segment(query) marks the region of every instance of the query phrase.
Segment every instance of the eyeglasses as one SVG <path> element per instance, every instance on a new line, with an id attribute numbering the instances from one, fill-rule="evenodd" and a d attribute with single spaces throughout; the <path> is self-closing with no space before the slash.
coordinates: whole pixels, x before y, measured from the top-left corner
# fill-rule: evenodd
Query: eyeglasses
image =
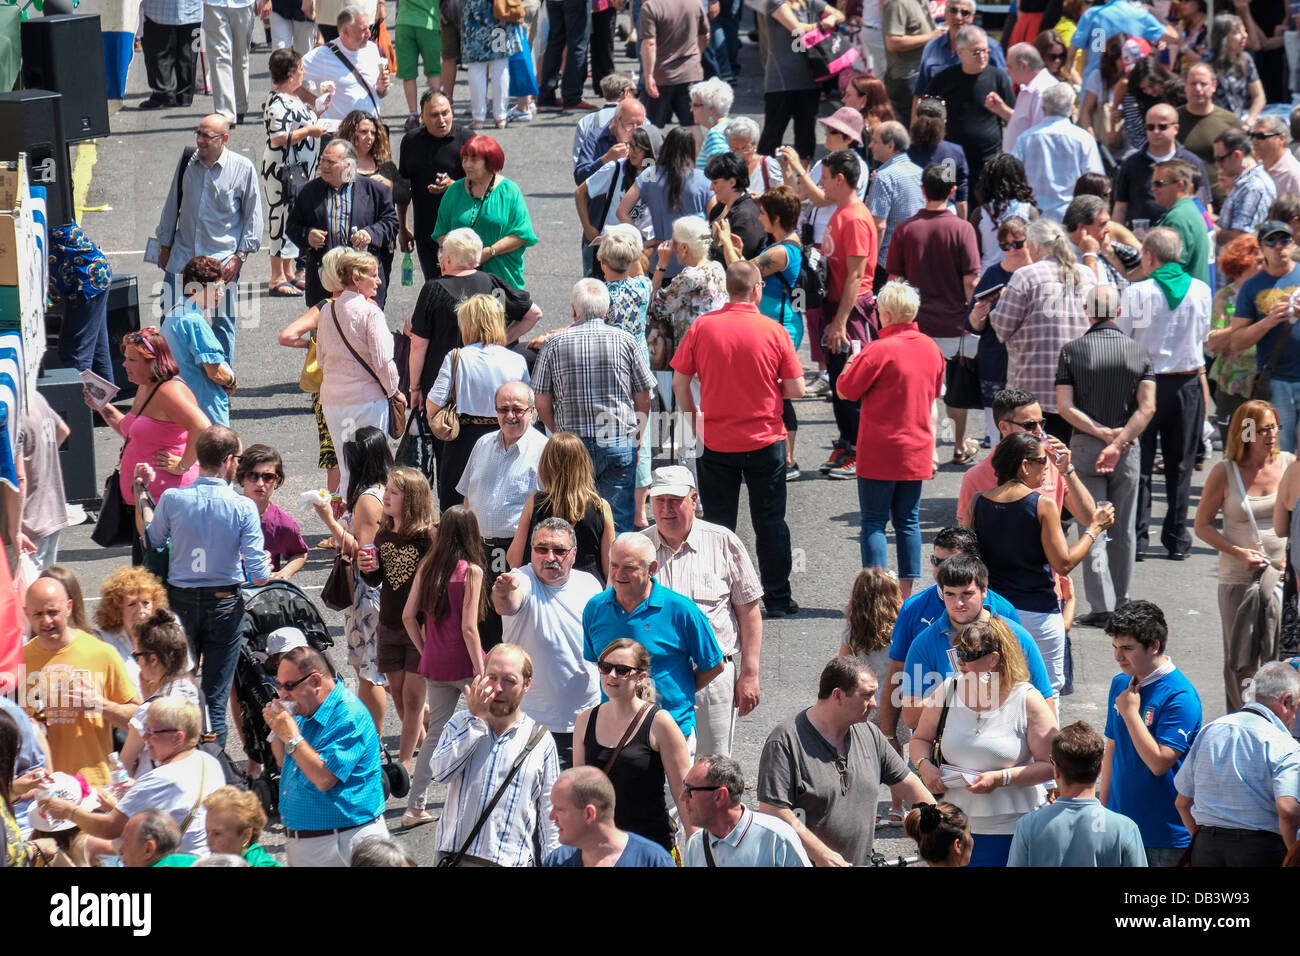
<path id="1" fill-rule="evenodd" d="M 694 792 L 702 792 L 715 791 L 720 789 L 724 789 L 724 785 L 707 785 L 701 786 L 691 785 L 683 783 L 682 788 L 682 796 L 685 797 Z"/>
<path id="2" fill-rule="evenodd" d="M 1146 123 L 1146 131 L 1164 131 L 1178 124 L 1175 123 Z"/>
<path id="3" fill-rule="evenodd" d="M 969 49 L 965 52 L 973 56 L 982 57 L 987 57 L 991 54 L 988 48 L 983 48 L 979 49 Z"/>
<path id="4" fill-rule="evenodd" d="M 1003 252 L 1014 250 L 1018 250 L 1024 248 L 1025 244 L 1025 240 L 1011 240 L 1006 242 L 999 242 L 999 247 Z"/>
<path id="5" fill-rule="evenodd" d="M 1029 432 L 1044 430 L 1047 424 L 1047 419 L 1040 419 L 1041 420 L 1012 421 L 1011 424 L 1015 425 Z"/>
<path id="6" fill-rule="evenodd" d="M 562 557 L 575 549 L 534 544 L 532 547 L 533 552 L 537 554 L 552 554 L 557 557 Z"/>
<path id="7" fill-rule="evenodd" d="M 1263 245 L 1268 248 L 1279 248 L 1287 246 L 1293 242 L 1293 238 L 1283 235 L 1274 235 L 1263 240 Z"/>
<path id="8" fill-rule="evenodd" d="M 533 406 L 499 406 L 495 408 L 498 415 L 504 415 L 508 414 L 521 415 L 530 410 Z"/>
<path id="9" fill-rule="evenodd" d="M 612 674 L 620 678 L 624 678 L 640 672 L 640 668 L 630 665 L 614 664 L 602 661 L 597 664 L 598 669 L 602 675 L 608 676 Z"/>
<path id="10" fill-rule="evenodd" d="M 1153 180 L 1152 183 L 1153 188 L 1161 188 L 1176 184 L 1180 180 L 1171 180 L 1165 181 Z"/>
<path id="11" fill-rule="evenodd" d="M 280 476 L 274 472 L 250 472 L 245 477 L 244 481 L 250 481 L 254 483 L 273 483 L 278 481 Z"/>
<path id="12" fill-rule="evenodd" d="M 294 681 L 284 682 L 279 682 L 279 687 L 284 691 L 291 692 L 315 675 L 313 673 L 305 676 Z"/>
<path id="13" fill-rule="evenodd" d="M 207 133 L 201 130 L 195 130 L 194 136 L 198 140 L 206 142 L 221 138 L 224 134 L 222 133 Z"/>
<path id="14" fill-rule="evenodd" d="M 141 733 L 141 737 L 150 737 L 156 735 L 177 732 L 181 729 L 177 728 L 156 729 L 145 728 Z"/>
<path id="15" fill-rule="evenodd" d="M 1282 136 L 1284 134 L 1274 131 L 1276 132 L 1253 132 L 1249 134 L 1251 139 L 1256 140 L 1264 140 L 1270 138 Z"/>
<path id="16" fill-rule="evenodd" d="M 1275 424 L 1261 426 L 1255 429 L 1259 433 L 1276 433 L 1279 429 L 1279 425 Z"/>
<path id="17" fill-rule="evenodd" d="M 955 649 L 954 653 L 959 661 L 965 663 L 972 663 L 981 659 L 994 652 L 992 649 L 978 649 L 964 651 Z"/>

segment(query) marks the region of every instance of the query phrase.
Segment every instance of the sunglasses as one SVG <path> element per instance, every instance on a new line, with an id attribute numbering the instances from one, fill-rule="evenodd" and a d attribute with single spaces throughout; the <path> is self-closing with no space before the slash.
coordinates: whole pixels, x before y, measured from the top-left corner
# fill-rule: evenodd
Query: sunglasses
<path id="1" fill-rule="evenodd" d="M 575 549 L 571 548 L 562 548 L 535 544 L 532 547 L 533 552 L 540 555 L 550 554 L 558 557 L 562 557 Z"/>
<path id="2" fill-rule="evenodd" d="M 598 669 L 602 675 L 608 676 L 612 674 L 620 678 L 624 678 L 640 672 L 640 668 L 630 665 L 614 664 L 607 662 L 599 662 L 597 665 Z"/>
<path id="3" fill-rule="evenodd" d="M 155 729 L 157 730 L 145 728 L 141 733 L 141 737 L 148 737 L 156 735 L 178 732 L 180 728 Z"/>
<path id="4" fill-rule="evenodd" d="M 1005 252 L 1013 250 L 1018 250 L 1024 248 L 1025 244 L 1025 240 L 1011 240 L 1006 242 L 999 242 L 999 248 Z"/>
<path id="5" fill-rule="evenodd" d="M 1146 131 L 1164 131 L 1176 125 L 1175 123 L 1146 123 Z"/>
<path id="6" fill-rule="evenodd" d="M 1180 180 L 1169 180 L 1167 181 L 1153 180 L 1152 183 L 1153 188 L 1161 188 L 1176 184 Z"/>
<path id="7" fill-rule="evenodd" d="M 1038 420 L 1012 421 L 1011 424 L 1015 425 L 1027 431 L 1035 431 L 1044 430 L 1047 424 L 1047 419 Z"/>
<path id="8" fill-rule="evenodd" d="M 279 481 L 280 477 L 276 472 L 250 472 L 245 476 L 245 480 L 255 483 L 274 483 Z"/>
<path id="9" fill-rule="evenodd" d="M 138 663 L 144 659 L 152 656 L 151 652 L 142 652 L 136 651 L 131 653 L 132 659 Z"/>
<path id="10" fill-rule="evenodd" d="M 955 650 L 955 655 L 960 662 L 967 663 L 972 663 L 981 659 L 994 652 L 992 649 L 978 649 L 965 651 L 959 650 Z"/>
<path id="11" fill-rule="evenodd" d="M 315 674 L 309 674 L 295 681 L 283 682 L 279 682 L 279 687 L 284 691 L 291 692 L 299 686 L 311 678 Z"/>
<path id="12" fill-rule="evenodd" d="M 1063 52 L 1054 52 L 1046 55 L 1045 59 L 1049 61 L 1064 61 L 1067 55 Z"/>
<path id="13" fill-rule="evenodd" d="M 1263 240 L 1263 246 L 1270 248 L 1281 248 L 1293 243 L 1293 238 L 1283 235 L 1274 235 Z"/>
<path id="14" fill-rule="evenodd" d="M 933 567 L 938 567 L 947 559 L 939 559 L 936 555 L 932 554 L 930 557 L 930 562 Z"/>
<path id="15" fill-rule="evenodd" d="M 1254 140 L 1263 140 L 1284 135 L 1280 132 L 1252 132 L 1249 137 Z"/>
<path id="16" fill-rule="evenodd" d="M 724 788 L 723 785 L 700 785 L 702 786 L 682 784 L 682 796 L 685 797 L 694 792 L 706 792 L 719 790 Z"/>
<path id="17" fill-rule="evenodd" d="M 1221 156 L 1217 155 L 1213 156 L 1213 160 L 1216 165 L 1221 164 L 1225 162 L 1230 158 L 1230 154 L 1226 154 Z"/>
<path id="18" fill-rule="evenodd" d="M 1048 456 L 1045 454 L 1037 457 L 1026 457 L 1025 461 L 1035 463 L 1041 465 L 1045 465 L 1048 460 Z"/>

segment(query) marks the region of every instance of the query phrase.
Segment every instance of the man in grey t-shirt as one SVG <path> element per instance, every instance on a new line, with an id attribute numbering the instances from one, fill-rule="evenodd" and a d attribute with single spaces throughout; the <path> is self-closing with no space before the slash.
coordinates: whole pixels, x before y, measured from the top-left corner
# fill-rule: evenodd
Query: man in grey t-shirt
<path id="1" fill-rule="evenodd" d="M 776 728 L 767 738 L 760 760 L 757 790 L 760 810 L 786 820 L 795 830 L 815 866 L 870 866 L 874 836 L 874 822 L 882 782 L 894 795 L 914 804 L 935 802 L 932 795 L 887 742 L 877 726 L 868 722 L 879 681 L 865 661 L 845 654 L 830 661 L 821 673 L 817 703 Z"/>

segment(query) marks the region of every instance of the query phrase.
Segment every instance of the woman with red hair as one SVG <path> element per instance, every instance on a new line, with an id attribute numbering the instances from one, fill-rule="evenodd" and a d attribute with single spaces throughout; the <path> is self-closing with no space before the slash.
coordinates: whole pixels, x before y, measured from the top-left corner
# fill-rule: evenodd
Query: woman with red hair
<path id="1" fill-rule="evenodd" d="M 1209 371 L 1209 381 L 1214 389 L 1215 417 L 1224 430 L 1236 409 L 1251 396 L 1256 374 L 1256 346 L 1234 353 L 1229 344 L 1229 329 L 1235 314 L 1235 304 L 1242 284 L 1257 273 L 1263 266 L 1262 252 L 1256 235 L 1246 234 L 1227 244 L 1219 253 L 1216 261 L 1219 272 L 1227 281 L 1218 289 L 1212 303 L 1212 330 L 1206 342 L 1206 351 L 1216 357 Z"/>
<path id="2" fill-rule="evenodd" d="M 449 186 L 441 201 L 433 235 L 437 242 L 454 229 L 464 227 L 472 229 L 484 243 L 479 267 L 518 288 L 524 288 L 523 250 L 537 242 L 522 192 L 514 182 L 501 175 L 505 162 L 504 153 L 499 143 L 491 137 L 476 134 L 462 147 L 460 155 L 466 176 Z"/>

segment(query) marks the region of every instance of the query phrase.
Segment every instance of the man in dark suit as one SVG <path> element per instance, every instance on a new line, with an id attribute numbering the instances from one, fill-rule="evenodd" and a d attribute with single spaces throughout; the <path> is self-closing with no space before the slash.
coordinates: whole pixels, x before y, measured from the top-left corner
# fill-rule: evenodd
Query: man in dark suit
<path id="1" fill-rule="evenodd" d="M 317 305 L 329 295 L 318 278 L 321 261 L 326 250 L 343 245 L 370 252 L 384 263 L 383 250 L 392 247 L 398 233 L 398 221 L 391 188 L 356 174 L 357 159 L 355 150 L 347 140 L 334 139 L 327 144 L 321 156 L 319 176 L 304 186 L 293 204 L 286 226 L 286 234 L 307 254 L 306 304 Z M 383 309 L 390 278 L 386 270 L 376 296 L 376 304 Z"/>

